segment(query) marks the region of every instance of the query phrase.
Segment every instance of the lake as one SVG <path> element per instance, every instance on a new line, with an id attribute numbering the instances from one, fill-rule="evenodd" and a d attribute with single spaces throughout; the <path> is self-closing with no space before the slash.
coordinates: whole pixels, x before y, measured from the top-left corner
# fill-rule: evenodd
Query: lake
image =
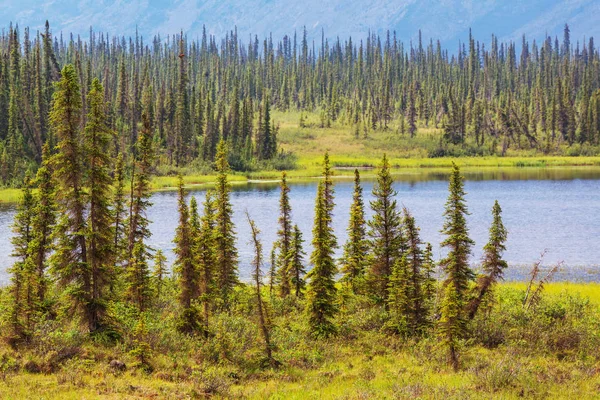
<path id="1" fill-rule="evenodd" d="M 547 250 L 543 265 L 565 262 L 555 279 L 577 281 L 600 281 L 600 167 L 555 168 L 469 169 L 465 171 L 466 200 L 471 213 L 468 217 L 468 226 L 475 243 L 471 260 L 475 267 L 482 254 L 482 248 L 487 241 L 493 202 L 497 199 L 502 207 L 504 223 L 509 233 L 504 257 L 511 265 L 506 272 L 506 280 L 526 280 L 531 266 L 543 251 Z M 440 232 L 447 193 L 447 181 L 449 170 L 406 170 L 395 172 L 398 205 L 408 207 L 416 219 L 423 241 L 433 243 L 435 257 L 439 260 L 444 254 L 438 245 L 443 239 Z M 249 182 L 234 185 L 232 199 L 240 260 L 239 270 L 242 280 L 249 280 L 252 249 L 249 243 L 250 231 L 244 213 L 247 209 L 261 231 L 261 237 L 267 260 L 277 230 L 279 187 L 277 182 Z M 163 250 L 171 263 L 174 259 L 172 242 L 178 220 L 176 191 L 155 192 L 152 197 L 153 206 L 149 210 L 152 236 L 148 243 L 154 248 Z M 310 255 L 317 179 L 306 179 L 298 182 L 290 181 L 290 195 L 293 218 L 304 234 L 306 252 Z M 348 170 L 338 170 L 335 174 L 348 176 L 335 179 L 335 208 L 333 222 L 340 247 L 336 253 L 341 256 L 343 243 L 348 239 L 346 232 L 353 189 L 353 183 Z M 6 284 L 9 279 L 6 270 L 11 264 L 10 226 L 15 213 L 15 205 L 0 205 L 0 284 Z M 373 177 L 362 179 L 366 204 L 372 197 Z M 204 201 L 205 187 L 190 189 L 187 197 L 195 196 L 200 204 Z M 367 205 L 367 215 L 372 215 Z M 372 175 L 374 171 L 363 171 Z"/>

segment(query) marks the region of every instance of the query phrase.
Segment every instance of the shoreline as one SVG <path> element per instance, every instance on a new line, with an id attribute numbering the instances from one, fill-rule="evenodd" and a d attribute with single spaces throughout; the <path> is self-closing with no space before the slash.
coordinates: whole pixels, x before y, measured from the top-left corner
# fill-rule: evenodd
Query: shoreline
<path id="1" fill-rule="evenodd" d="M 600 157 L 539 156 L 541 157 L 475 157 L 453 158 L 402 158 L 390 157 L 393 175 L 397 176 L 418 175 L 422 173 L 434 173 L 445 174 L 454 161 L 466 175 L 482 172 L 553 171 L 597 170 L 600 177 Z M 362 178 L 375 178 L 379 160 L 371 159 L 367 162 L 360 159 L 350 162 L 341 162 L 332 157 L 332 164 L 335 170 L 344 172 L 333 176 L 335 180 L 352 179 L 353 175 L 349 173 L 356 168 L 367 173 L 360 174 Z M 254 184 L 277 183 L 282 171 L 267 170 L 242 173 L 234 173 L 229 175 L 230 183 L 234 185 L 243 184 Z M 298 164 L 298 168 L 287 171 L 289 182 L 318 179 L 321 171 L 320 158 L 303 158 Z M 207 174 L 192 174 L 183 175 L 185 188 L 199 188 L 213 185 L 217 175 Z M 171 175 L 160 175 L 151 177 L 152 191 L 171 191 L 176 189 L 177 176 Z M 8 205 L 17 203 L 21 195 L 21 188 L 5 188 L 0 190 L 0 205 Z"/>

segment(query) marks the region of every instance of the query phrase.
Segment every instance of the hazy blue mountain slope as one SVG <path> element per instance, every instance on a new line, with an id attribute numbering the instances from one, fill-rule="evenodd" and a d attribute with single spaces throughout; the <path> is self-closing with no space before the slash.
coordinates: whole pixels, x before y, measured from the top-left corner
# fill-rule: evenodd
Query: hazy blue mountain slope
<path id="1" fill-rule="evenodd" d="M 596 0 L 400 0 L 307 0 L 299 1 L 277 0 L 135 0 L 102 0 L 58 1 L 58 0 L 0 1 L 3 12 L 0 17 L 0 23 L 7 25 L 10 21 L 40 29 L 48 18 L 55 34 L 71 32 L 87 37 L 90 24 L 95 30 L 116 34 L 133 35 L 136 27 L 147 38 L 157 33 L 172 34 L 182 29 L 193 37 L 200 35 L 204 24 L 208 32 L 221 36 L 236 25 L 242 37 L 252 34 L 263 36 L 271 33 L 277 38 L 306 26 L 310 36 L 318 40 L 322 28 L 328 37 L 363 38 L 370 29 L 380 33 L 388 29 L 396 31 L 400 39 L 407 40 L 416 39 L 418 30 L 422 30 L 424 38 L 438 38 L 451 49 L 459 40 L 466 38 L 470 26 L 478 39 L 488 41 L 493 32 L 503 39 L 519 40 L 522 34 L 538 39 L 546 33 L 560 36 L 565 22 L 570 24 L 573 42 L 585 36 L 600 36 L 600 26 L 597 22 L 600 9 L 600 1 Z"/>

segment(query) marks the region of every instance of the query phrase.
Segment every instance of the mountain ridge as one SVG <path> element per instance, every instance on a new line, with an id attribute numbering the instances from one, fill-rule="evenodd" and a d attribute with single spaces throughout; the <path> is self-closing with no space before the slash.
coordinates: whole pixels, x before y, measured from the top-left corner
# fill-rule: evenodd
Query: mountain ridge
<path id="1" fill-rule="evenodd" d="M 133 36 L 137 29 L 146 40 L 159 33 L 163 37 L 183 31 L 193 38 L 201 35 L 202 27 L 206 26 L 207 32 L 220 38 L 236 27 L 241 38 L 257 35 L 261 38 L 272 34 L 275 39 L 301 32 L 304 26 L 310 38 L 320 40 L 322 29 L 328 38 L 351 38 L 360 40 L 366 37 L 369 31 L 382 34 L 388 30 L 396 32 L 399 39 L 406 41 L 415 40 L 420 29 L 424 40 L 439 39 L 446 48 L 452 49 L 459 41 L 466 38 L 470 28 L 478 41 L 488 42 L 493 33 L 503 41 L 520 41 L 521 35 L 540 40 L 547 34 L 561 37 L 565 22 L 569 24 L 573 44 L 591 36 L 600 36 L 600 27 L 595 16 L 600 12 L 600 2 L 593 0 L 532 0 L 525 3 L 513 0 L 482 0 L 406 1 L 378 0 L 371 1 L 307 0 L 301 3 L 282 0 L 172 0 L 164 1 L 150 0 L 46 1 L 24 0 L 17 3 L 5 0 L 2 5 L 5 11 L 0 19 L 4 27 L 11 23 L 42 30 L 45 20 L 49 20 L 54 35 L 73 33 L 87 39 L 91 25 L 95 31 L 121 36 Z"/>

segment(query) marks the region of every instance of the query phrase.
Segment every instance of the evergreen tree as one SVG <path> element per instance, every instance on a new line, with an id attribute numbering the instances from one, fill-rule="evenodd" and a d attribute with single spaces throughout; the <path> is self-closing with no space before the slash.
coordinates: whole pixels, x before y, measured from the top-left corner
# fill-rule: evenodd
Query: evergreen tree
<path id="1" fill-rule="evenodd" d="M 162 250 L 156 250 L 154 258 L 154 266 L 153 277 L 155 281 L 156 294 L 157 298 L 161 299 L 160 298 L 165 279 L 168 273 L 166 268 L 166 264 L 167 260 Z"/>
<path id="2" fill-rule="evenodd" d="M 112 214 L 110 208 L 111 179 L 109 174 L 110 168 L 109 145 L 114 134 L 106 125 L 104 90 L 98 79 L 94 79 L 87 99 L 89 104 L 89 111 L 84 132 L 84 161 L 87 166 L 87 172 L 83 181 L 88 190 L 88 207 L 86 239 L 87 243 L 87 260 L 91 281 L 91 285 L 87 308 L 88 319 L 95 328 L 101 327 L 105 324 L 103 320 L 107 305 L 107 288 L 111 287 L 114 279 L 114 255 L 112 221 Z"/>
<path id="3" fill-rule="evenodd" d="M 422 266 L 423 274 L 423 294 L 425 301 L 425 306 L 427 310 L 427 315 L 432 316 L 436 310 L 437 300 L 437 281 L 434 275 L 434 271 L 436 266 L 433 256 L 432 244 L 426 243 L 425 250 L 423 253 L 423 262 Z"/>
<path id="4" fill-rule="evenodd" d="M 86 201 L 83 186 L 84 165 L 79 130 L 81 114 L 81 100 L 79 84 L 73 65 L 69 64 L 63 68 L 60 81 L 57 83 L 53 97 L 53 104 L 50 113 L 50 124 L 51 130 L 58 140 L 57 149 L 53 165 L 54 178 L 57 184 L 57 201 L 60 218 L 55 230 L 57 241 L 56 251 L 52 256 L 53 273 L 58 279 L 58 283 L 67 289 L 67 293 L 73 298 L 72 306 L 78 306 L 90 332 L 100 329 L 100 317 L 96 302 L 93 298 L 93 285 L 86 240 L 87 225 L 85 215 Z"/>
<path id="5" fill-rule="evenodd" d="M 291 285 L 292 273 L 286 260 L 291 249 L 292 235 L 293 237 L 291 215 L 291 207 L 289 197 L 289 193 L 290 189 L 287 183 L 287 174 L 283 171 L 280 186 L 281 191 L 280 200 L 280 211 L 278 237 L 278 248 L 279 252 L 278 263 L 278 275 L 280 294 L 283 298 L 287 296 L 291 293 Z"/>
<path id="6" fill-rule="evenodd" d="M 208 334 L 210 311 L 214 303 L 215 287 L 216 245 L 215 197 L 213 191 L 207 191 L 204 206 L 204 211 L 202 216 L 200 233 L 196 239 L 196 246 L 197 266 L 200 277 L 200 296 L 203 306 L 203 322 L 205 334 Z"/>
<path id="7" fill-rule="evenodd" d="M 459 291 L 457 290 L 453 281 L 449 281 L 443 288 L 442 301 L 440 308 L 439 333 L 441 337 L 443 345 L 448 349 L 448 360 L 456 372 L 459 368 L 458 349 L 459 339 L 464 335 L 465 325 L 465 320 L 462 316 L 463 312 L 459 296 Z"/>
<path id="8" fill-rule="evenodd" d="M 366 225 L 364 211 L 364 204 L 360 179 L 359 169 L 355 169 L 353 201 L 350 210 L 350 222 L 347 230 L 349 238 L 344 247 L 344 254 L 342 260 L 342 270 L 343 276 L 342 280 L 350 285 L 355 294 L 361 285 L 367 264 L 368 246 L 368 242 L 366 236 Z"/>
<path id="9" fill-rule="evenodd" d="M 474 318 L 481 304 L 497 282 L 503 278 L 503 271 L 507 268 L 508 264 L 502 258 L 502 253 L 506 249 L 505 244 L 507 237 L 507 232 L 503 224 L 501 216 L 502 211 L 498 202 L 499 201 L 495 201 L 492 211 L 493 220 L 490 229 L 490 235 L 488 243 L 484 247 L 484 254 L 482 262 L 482 267 L 484 274 L 478 277 L 475 293 L 468 306 L 468 316 L 470 320 Z"/>
<path id="10" fill-rule="evenodd" d="M 371 266 L 367 278 L 368 284 L 371 292 L 376 298 L 383 300 L 387 298 L 388 281 L 394 264 L 401 256 L 405 246 L 401 228 L 401 216 L 397 208 L 395 197 L 397 193 L 392 186 L 393 182 L 387 158 L 384 154 L 381 167 L 377 177 L 377 181 L 373 189 L 374 200 L 369 203 L 374 213 L 372 218 L 369 222 L 370 250 L 372 254 Z"/>
<path id="11" fill-rule="evenodd" d="M 11 278 L 9 312 L 9 323 L 10 331 L 8 335 L 8 343 L 14 346 L 19 342 L 27 338 L 31 327 L 30 323 L 36 291 L 33 271 L 28 249 L 32 240 L 34 211 L 36 206 L 28 178 L 26 178 L 23 189 L 23 194 L 12 227 L 14 235 L 11 241 L 13 246 L 12 256 L 17 259 L 9 271 Z"/>
<path id="12" fill-rule="evenodd" d="M 114 181 L 113 179 L 114 192 L 112 201 L 113 205 L 114 233 L 114 252 L 116 264 L 122 263 L 125 256 L 127 244 L 125 241 L 126 235 L 126 216 L 127 208 L 125 194 L 124 158 L 122 152 L 117 158 L 114 173 Z"/>
<path id="13" fill-rule="evenodd" d="M 305 272 L 305 269 L 303 265 L 303 258 L 305 254 L 303 250 L 303 243 L 302 234 L 297 225 L 295 225 L 293 231 L 290 247 L 285 260 L 286 264 L 291 276 L 291 283 L 295 291 L 295 296 L 300 297 L 305 286 L 304 276 Z"/>
<path id="14" fill-rule="evenodd" d="M 412 316 L 412 309 L 410 288 L 411 286 L 409 268 L 407 256 L 405 253 L 401 258 L 397 259 L 392 269 L 388 282 L 388 296 L 386 299 L 386 305 L 389 311 L 391 318 L 387 325 L 396 333 L 400 333 L 406 335 L 410 332 L 410 319 Z"/>
<path id="15" fill-rule="evenodd" d="M 404 218 L 404 227 L 407 244 L 407 249 L 405 253 L 405 261 L 407 268 L 408 286 L 407 284 L 409 305 L 408 312 L 408 326 L 412 335 L 422 335 L 427 325 L 428 319 L 424 289 L 425 282 L 427 278 L 424 274 L 423 267 L 423 252 L 420 247 L 422 243 L 419 234 L 419 229 L 416 225 L 415 219 L 405 207 L 403 210 Z"/>
<path id="16" fill-rule="evenodd" d="M 147 116 L 143 113 L 142 118 L 142 128 L 136 145 L 137 153 L 132 174 L 130 200 L 129 205 L 129 217 L 127 222 L 128 230 L 128 262 L 132 260 L 133 250 L 136 243 L 141 243 L 151 235 L 148 227 L 149 221 L 146 217 L 146 211 L 151 206 L 150 197 L 150 179 L 154 157 L 154 152 L 152 146 L 152 139 L 150 122 Z"/>
<path id="17" fill-rule="evenodd" d="M 126 291 L 126 297 L 130 303 L 134 305 L 141 314 L 149 309 L 153 293 L 149 268 L 147 262 L 147 250 L 143 242 L 140 241 L 135 243 L 131 258 L 128 263 L 126 271 L 125 280 L 127 284 Z"/>
<path id="18" fill-rule="evenodd" d="M 183 185 L 183 178 L 179 175 L 179 194 L 178 201 L 179 223 L 174 241 L 175 245 L 175 253 L 177 257 L 174 266 L 178 277 L 180 289 L 179 302 L 182 312 L 179 328 L 183 333 L 193 333 L 199 329 L 199 316 L 195 307 L 195 303 L 198 299 L 199 279 L 195 263 L 193 251 L 193 241 L 192 228 L 190 224 L 190 213 L 185 198 L 185 193 Z"/>
<path id="19" fill-rule="evenodd" d="M 51 235 L 56 221 L 56 205 L 54 199 L 55 195 L 51 167 L 51 158 L 49 146 L 46 143 L 43 148 L 42 163 L 41 167 L 38 169 L 36 179 L 39 191 L 38 195 L 32 223 L 32 239 L 29 245 L 29 253 L 35 266 L 36 274 L 37 300 L 41 306 L 45 303 L 48 283 L 48 279 L 46 275 L 47 259 L 53 245 L 53 239 Z"/>
<path id="20" fill-rule="evenodd" d="M 337 240 L 334 234 L 332 225 L 333 197 L 333 188 L 332 173 L 328 153 L 325 153 L 324 159 L 323 180 L 319 182 L 315 210 L 315 219 L 313 231 L 313 251 L 311 255 L 312 270 L 307 274 L 308 283 L 307 292 L 307 311 L 309 318 L 309 323 L 312 333 L 318 337 L 326 337 L 336 333 L 336 328 L 332 320 L 338 310 L 335 301 L 337 292 L 334 279 L 337 271 L 334 258 L 334 250 L 337 245 Z"/>
<path id="21" fill-rule="evenodd" d="M 221 301 L 225 307 L 229 307 L 229 300 L 234 287 L 238 283 L 237 268 L 237 251 L 235 247 L 235 233 L 232 219 L 233 215 L 233 211 L 230 199 L 231 185 L 228 181 L 227 174 L 229 167 L 227 160 L 227 149 L 225 141 L 221 140 L 218 146 L 216 160 L 216 167 L 218 174 L 216 188 L 215 204 L 216 212 L 215 218 L 216 222 L 215 246 L 216 252 L 216 267 L 218 276 L 217 283 L 220 290 Z"/>
<path id="22" fill-rule="evenodd" d="M 441 245 L 449 249 L 446 257 L 440 261 L 440 265 L 445 273 L 446 277 L 443 283 L 443 297 L 441 306 L 440 333 L 448 348 L 450 361 L 453 367 L 457 369 L 458 365 L 457 342 L 465 335 L 467 314 L 465 310 L 466 298 L 470 283 L 474 277 L 473 271 L 469 268 L 468 259 L 474 242 L 469 238 L 466 217 L 468 211 L 465 200 L 464 182 L 457 165 L 453 163 L 453 170 L 450 178 L 448 199 L 446 203 L 444 215 L 446 219 L 442 231 L 446 237 Z"/>
<path id="23" fill-rule="evenodd" d="M 177 166 L 189 160 L 190 156 L 190 152 L 189 147 L 192 145 L 191 140 L 191 131 L 190 110 L 188 90 L 188 78 L 186 64 L 186 48 L 183 35 L 183 32 L 181 32 L 179 43 L 179 81 L 178 85 L 176 119 L 177 129 L 175 162 Z"/>

